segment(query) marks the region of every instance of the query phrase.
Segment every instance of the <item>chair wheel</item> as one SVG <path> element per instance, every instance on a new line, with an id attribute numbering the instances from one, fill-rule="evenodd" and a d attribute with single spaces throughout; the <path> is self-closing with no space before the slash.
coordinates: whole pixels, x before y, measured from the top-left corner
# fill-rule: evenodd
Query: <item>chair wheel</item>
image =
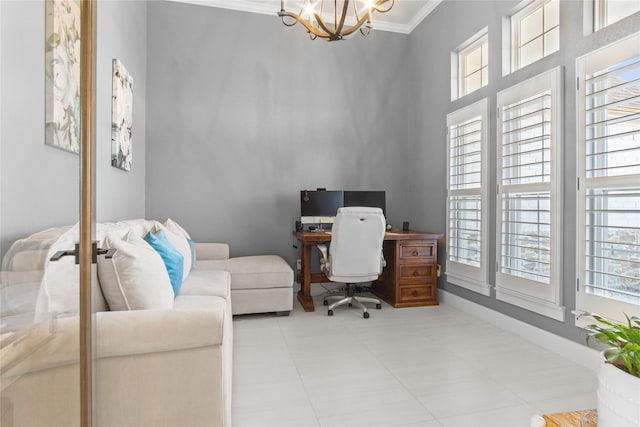
<path id="1" fill-rule="evenodd" d="M 353 305 L 354 304 L 350 303 L 347 305 L 351 308 Z"/>
<path id="2" fill-rule="evenodd" d="M 378 310 L 382 308 L 381 304 L 376 304 L 376 309 L 378 309 Z"/>
<path id="3" fill-rule="evenodd" d="M 334 312 L 333 314 L 333 310 L 328 310 L 328 313 L 327 311 L 328 316 L 333 316 Z"/>
<path id="4" fill-rule="evenodd" d="M 328 302 L 325 298 L 325 300 L 323 300 L 323 304 L 324 306 L 328 306 Z"/>
<path id="5" fill-rule="evenodd" d="M 369 313 L 368 312 L 364 312 L 363 315 L 363 316 L 365 319 L 370 317 Z"/>

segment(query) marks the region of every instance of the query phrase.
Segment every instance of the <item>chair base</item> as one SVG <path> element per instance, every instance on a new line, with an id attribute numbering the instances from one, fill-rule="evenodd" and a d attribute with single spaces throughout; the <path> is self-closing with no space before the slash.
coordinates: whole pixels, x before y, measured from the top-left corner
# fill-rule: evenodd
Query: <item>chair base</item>
<path id="1" fill-rule="evenodd" d="M 381 309 L 381 303 L 379 299 L 370 297 L 355 296 L 354 294 L 357 288 L 355 284 L 346 284 L 347 295 L 328 295 L 324 297 L 323 304 L 329 306 L 327 314 L 332 317 L 333 313 L 333 308 L 347 304 L 351 307 L 354 303 L 362 310 L 364 318 L 369 318 L 369 314 L 367 308 L 363 303 L 369 303 L 376 304 L 376 309 Z M 337 299 L 336 298 L 340 299 L 329 305 L 329 299 L 330 300 Z"/>

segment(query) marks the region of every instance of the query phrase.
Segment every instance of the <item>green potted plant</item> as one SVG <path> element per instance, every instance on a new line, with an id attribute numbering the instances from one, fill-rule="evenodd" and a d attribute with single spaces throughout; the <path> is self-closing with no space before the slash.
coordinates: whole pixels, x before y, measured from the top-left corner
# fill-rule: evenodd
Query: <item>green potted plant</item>
<path id="1" fill-rule="evenodd" d="M 598 377 L 598 427 L 605 427 L 640 426 L 640 317 L 625 315 L 627 323 L 620 323 L 597 314 L 591 313 L 585 313 L 580 316 L 586 316 L 594 319 L 597 323 L 587 325 L 587 343 L 593 338 L 609 347 L 603 352 Z"/>

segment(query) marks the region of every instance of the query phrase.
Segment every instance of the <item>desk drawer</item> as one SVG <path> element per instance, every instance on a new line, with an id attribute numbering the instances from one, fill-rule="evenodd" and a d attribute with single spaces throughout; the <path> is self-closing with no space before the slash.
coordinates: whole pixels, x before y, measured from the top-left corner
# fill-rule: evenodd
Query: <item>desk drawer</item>
<path id="1" fill-rule="evenodd" d="M 420 284 L 428 284 L 433 283 L 435 277 L 433 264 L 422 264 L 418 265 L 407 264 L 400 266 L 400 278 L 401 284 L 407 284 L 411 283 Z"/>
<path id="2" fill-rule="evenodd" d="M 408 261 L 418 259 L 434 259 L 436 247 L 435 243 L 417 242 L 408 242 L 400 244 L 400 257 L 401 261 Z"/>
<path id="3" fill-rule="evenodd" d="M 402 286 L 400 289 L 400 302 L 407 302 L 425 300 L 433 299 L 435 294 L 435 289 L 436 289 L 434 285 L 425 285 L 421 286 Z"/>

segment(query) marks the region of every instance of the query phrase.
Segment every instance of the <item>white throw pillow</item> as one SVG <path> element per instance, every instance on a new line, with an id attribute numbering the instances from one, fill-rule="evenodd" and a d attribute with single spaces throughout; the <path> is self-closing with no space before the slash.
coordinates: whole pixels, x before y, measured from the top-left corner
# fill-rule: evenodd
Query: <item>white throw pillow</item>
<path id="1" fill-rule="evenodd" d="M 98 257 L 98 274 L 102 291 L 109 306 L 112 311 L 125 310 L 155 309 L 172 309 L 175 297 L 165 265 L 159 254 L 146 242 L 130 230 L 122 240 L 109 234 L 105 239 L 105 247 L 117 249 L 112 259 L 108 259 L 102 255 Z"/>
<path id="2" fill-rule="evenodd" d="M 175 231 L 161 224 L 157 224 L 152 233 L 157 233 L 160 229 L 164 230 L 167 238 L 173 247 L 182 255 L 184 260 L 183 273 L 183 280 L 185 279 L 191 270 L 193 264 L 192 253 L 188 240 L 180 231 Z"/>
<path id="3" fill-rule="evenodd" d="M 165 227 L 170 230 L 177 234 L 182 235 L 188 240 L 192 240 L 188 232 L 181 226 L 170 218 L 168 218 L 164 224 Z"/>

